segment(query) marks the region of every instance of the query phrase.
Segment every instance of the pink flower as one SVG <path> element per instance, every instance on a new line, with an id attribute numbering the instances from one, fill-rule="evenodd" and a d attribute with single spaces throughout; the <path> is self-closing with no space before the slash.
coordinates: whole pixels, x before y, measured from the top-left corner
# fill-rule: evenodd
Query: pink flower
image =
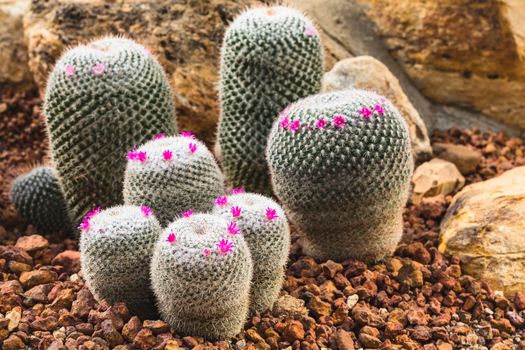
<path id="1" fill-rule="evenodd" d="M 147 159 L 147 155 L 145 151 L 139 151 L 141 152 L 136 152 L 136 160 L 141 161 L 139 162 L 144 163 L 146 160 Z"/>
<path id="2" fill-rule="evenodd" d="M 68 63 L 65 67 L 64 71 L 66 76 L 70 77 L 75 75 L 75 67 L 73 65 L 69 64 Z"/>
<path id="3" fill-rule="evenodd" d="M 180 136 L 190 138 L 195 139 L 195 135 L 191 132 L 184 131 L 186 132 L 182 132 L 181 131 Z"/>
<path id="4" fill-rule="evenodd" d="M 194 143 L 190 143 L 188 147 L 189 147 L 189 149 L 192 154 L 196 152 L 197 148 L 197 145 Z"/>
<path id="5" fill-rule="evenodd" d="M 317 120 L 315 126 L 318 129 L 323 129 L 327 127 L 327 123 L 325 119 L 323 118 L 321 118 Z"/>
<path id="6" fill-rule="evenodd" d="M 162 139 L 166 137 L 164 133 L 160 133 L 156 135 L 153 138 L 153 140 L 157 140 Z"/>
<path id="7" fill-rule="evenodd" d="M 317 34 L 317 32 L 314 27 L 308 24 L 304 26 L 304 32 L 307 36 L 312 37 L 316 36 Z"/>
<path id="8" fill-rule="evenodd" d="M 187 218 L 191 217 L 193 215 L 193 211 L 191 208 L 190 210 L 183 212 L 181 212 L 182 217 Z"/>
<path id="9" fill-rule="evenodd" d="M 220 196 L 215 199 L 214 204 L 221 206 L 223 206 L 227 204 L 227 197 L 225 196 Z"/>
<path id="10" fill-rule="evenodd" d="M 366 119 L 369 119 L 372 114 L 372 112 L 369 108 L 365 107 L 362 107 L 360 111 L 359 109 L 359 113 Z"/>
<path id="11" fill-rule="evenodd" d="M 287 116 L 285 115 L 283 115 L 280 120 L 279 123 L 280 127 L 284 129 L 287 129 L 289 125 L 289 120 Z"/>
<path id="12" fill-rule="evenodd" d="M 137 158 L 137 149 L 135 146 L 132 151 L 128 152 L 127 157 L 128 160 L 136 160 Z"/>
<path id="13" fill-rule="evenodd" d="M 238 194 L 246 192 L 245 191 L 243 187 L 239 187 L 241 188 L 233 188 L 231 191 L 231 192 L 233 195 Z"/>
<path id="14" fill-rule="evenodd" d="M 174 233 L 170 233 L 167 237 L 166 242 L 171 243 L 175 243 L 176 241 L 176 235 Z"/>
<path id="15" fill-rule="evenodd" d="M 203 251 L 203 255 L 207 257 L 211 252 L 212 251 L 208 248 L 204 248 Z"/>
<path id="16" fill-rule="evenodd" d="M 80 230 L 85 231 L 89 230 L 90 226 L 90 221 L 88 217 L 84 218 L 78 227 Z"/>
<path id="17" fill-rule="evenodd" d="M 381 115 L 385 114 L 384 113 L 384 110 L 382 106 L 378 104 L 376 106 L 375 104 L 374 110 L 380 114 Z"/>
<path id="18" fill-rule="evenodd" d="M 168 150 L 164 150 L 166 151 L 163 151 L 163 159 L 166 161 L 171 160 L 173 155 L 172 151 Z"/>
<path id="19" fill-rule="evenodd" d="M 228 233 L 235 235 L 240 234 L 240 230 L 237 226 L 235 222 L 229 222 L 227 229 Z"/>
<path id="20" fill-rule="evenodd" d="M 101 212 L 101 208 L 100 207 L 96 207 L 86 214 L 85 218 L 89 219 L 93 217 Z"/>
<path id="21" fill-rule="evenodd" d="M 289 127 L 289 128 L 291 132 L 295 132 L 299 130 L 301 125 L 301 124 L 300 120 L 296 120 L 292 121 Z"/>
<path id="22" fill-rule="evenodd" d="M 103 63 L 99 63 L 92 67 L 92 73 L 96 76 L 100 76 L 105 73 L 106 67 L 104 63 Z"/>
<path id="23" fill-rule="evenodd" d="M 238 206 L 235 206 L 231 207 L 231 212 L 233 217 L 240 217 L 241 213 L 241 208 Z"/>
<path id="24" fill-rule="evenodd" d="M 140 208 L 141 212 L 145 217 L 149 217 L 153 215 L 153 211 L 150 207 L 146 206 L 141 206 Z"/>
<path id="25" fill-rule="evenodd" d="M 276 210 L 268 207 L 266 210 L 266 218 L 270 220 L 277 219 L 278 217 Z"/>
<path id="26" fill-rule="evenodd" d="M 226 239 L 221 239 L 216 245 L 220 252 L 224 255 L 225 255 L 233 251 L 234 245 L 234 244 Z"/>
<path id="27" fill-rule="evenodd" d="M 342 128 L 345 126 L 346 122 L 346 120 L 344 116 L 340 115 L 335 115 L 332 121 L 332 123 L 335 127 Z"/>

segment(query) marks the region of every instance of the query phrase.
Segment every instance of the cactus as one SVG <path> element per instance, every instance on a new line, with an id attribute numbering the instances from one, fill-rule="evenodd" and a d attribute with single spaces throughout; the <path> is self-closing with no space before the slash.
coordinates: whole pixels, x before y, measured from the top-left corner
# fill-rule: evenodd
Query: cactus
<path id="1" fill-rule="evenodd" d="M 125 302 L 132 313 L 137 314 L 142 318 L 154 319 L 157 315 L 149 277 L 149 269 L 151 258 L 155 244 L 161 232 L 161 228 L 149 207 L 125 206 L 117 206 L 105 210 L 95 209 L 86 215 L 80 226 L 82 233 L 80 239 L 81 264 L 84 277 L 90 290 L 98 301 L 104 299 L 111 303 L 120 302 Z"/>
<path id="2" fill-rule="evenodd" d="M 130 152 L 124 180 L 124 199 L 126 204 L 143 205 L 150 206 L 163 227 L 189 209 L 199 212 L 211 211 L 213 207 L 213 199 L 225 192 L 223 176 L 211 153 L 204 144 L 189 137 L 177 136 L 173 137 L 163 137 L 153 140 Z M 140 159 L 140 155 L 144 155 L 145 159 Z"/>
<path id="3" fill-rule="evenodd" d="M 283 210 L 275 201 L 261 195 L 250 193 L 242 193 L 229 196 L 225 205 L 215 205 L 214 212 L 233 223 L 230 229 L 235 228 L 241 232 L 250 249 L 253 263 L 253 275 L 251 293 L 250 310 L 262 312 L 271 307 L 278 297 L 284 278 L 285 267 L 287 262 L 290 245 L 290 230 Z"/>
<path id="4" fill-rule="evenodd" d="M 175 332 L 188 335 L 201 336 L 211 340 L 219 340 L 231 338 L 240 332 L 247 316 L 249 304 L 250 283 L 252 276 L 252 263 L 249 248 L 241 235 L 228 232 L 228 221 L 220 217 L 209 214 L 197 214 L 174 221 L 162 234 L 156 245 L 151 264 L 151 281 L 161 315 L 173 328 Z"/>
<path id="5" fill-rule="evenodd" d="M 46 166 L 37 166 L 24 173 L 21 174 L 15 178 L 12 184 L 10 194 L 11 200 L 19 214 L 30 223 L 43 233 L 52 233 L 63 230 L 67 231 L 71 229 L 71 223 L 68 214 L 67 205 L 54 169 Z"/>
<path id="6" fill-rule="evenodd" d="M 222 162 L 227 181 L 235 187 L 245 187 L 247 191 L 272 195 L 271 186 L 265 156 L 267 138 L 273 123 L 282 109 L 292 102 L 320 91 L 323 72 L 323 54 L 319 36 L 310 20 L 297 10 L 279 6 L 274 7 L 261 7 L 249 10 L 240 15 L 227 29 L 221 53 L 220 78 L 220 91 L 221 113 L 218 131 L 218 141 L 216 149 Z"/>
<path id="7" fill-rule="evenodd" d="M 105 38 L 68 50 L 57 63 L 49 78 L 45 96 L 44 108 L 52 155 L 71 214 L 73 224 L 78 224 L 89 209 L 95 206 L 107 207 L 122 203 L 122 186 L 126 162 L 125 155 L 132 146 L 144 143 L 152 136 L 163 132 L 170 134 L 176 133 L 172 95 L 167 78 L 161 66 L 146 48 L 130 40 L 121 38 Z"/>
<path id="8" fill-rule="evenodd" d="M 275 193 L 281 201 L 290 220 L 304 235 L 304 252 L 322 259 L 342 260 L 348 258 L 360 259 L 366 262 L 376 261 L 393 252 L 402 234 L 402 211 L 408 197 L 409 186 L 413 167 L 409 134 L 406 122 L 392 104 L 381 96 L 361 90 L 348 90 L 312 96 L 299 101 L 283 112 L 273 127 L 268 141 L 267 156 Z"/>

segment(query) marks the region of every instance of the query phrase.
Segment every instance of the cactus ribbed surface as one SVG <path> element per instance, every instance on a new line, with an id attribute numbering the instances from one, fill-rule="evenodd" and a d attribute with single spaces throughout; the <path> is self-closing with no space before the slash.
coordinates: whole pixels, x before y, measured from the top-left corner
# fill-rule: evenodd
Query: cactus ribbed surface
<path id="1" fill-rule="evenodd" d="M 407 199 L 413 167 L 409 134 L 406 122 L 391 103 L 379 95 L 361 90 L 348 90 L 311 96 L 298 102 L 281 114 L 280 118 L 274 125 L 268 141 L 267 156 L 275 193 L 281 201 L 289 218 L 305 236 L 305 253 L 324 259 L 342 260 L 348 258 L 356 258 L 367 262 L 376 261 L 393 252 L 402 234 L 402 211 Z"/>
<path id="2" fill-rule="evenodd" d="M 250 310 L 262 312 L 271 307 L 279 295 L 284 279 L 285 268 L 288 258 L 290 243 L 290 229 L 283 210 L 274 200 L 257 194 L 249 193 L 242 193 L 229 196 L 225 205 L 216 205 L 213 212 L 236 224 L 250 249 L 253 263 L 253 274 L 250 303 Z"/>
<path id="3" fill-rule="evenodd" d="M 88 287 L 97 300 L 104 299 L 111 303 L 120 302 L 125 302 L 133 314 L 137 314 L 142 318 L 152 319 L 156 318 L 156 309 L 149 276 L 149 270 L 151 258 L 155 244 L 161 232 L 161 227 L 149 208 L 134 206 L 117 206 L 102 211 L 95 209 L 84 218 L 80 227 L 82 231 L 80 239 L 81 267 Z"/>
<path id="4" fill-rule="evenodd" d="M 71 226 L 66 203 L 56 174 L 53 168 L 45 166 L 38 166 L 16 177 L 12 184 L 10 195 L 11 200 L 20 215 L 39 230 L 44 233 L 53 233 L 62 230 L 70 231 Z"/>
<path id="5" fill-rule="evenodd" d="M 50 139 L 51 153 L 70 210 L 73 223 L 77 224 L 90 208 L 97 206 L 107 207 L 122 203 L 122 186 L 126 161 L 126 154 L 131 147 L 144 143 L 154 135 L 161 133 L 172 134 L 176 132 L 174 106 L 168 81 L 162 67 L 146 48 L 130 40 L 121 38 L 105 38 L 86 45 L 78 46 L 66 52 L 57 63 L 48 81 L 44 105 L 47 127 Z"/>
<path id="6" fill-rule="evenodd" d="M 151 263 L 151 279 L 160 313 L 164 320 L 170 324 L 176 332 L 184 335 L 201 336 L 210 340 L 219 340 L 231 338 L 241 331 L 247 316 L 249 305 L 250 282 L 252 277 L 252 263 L 249 249 L 241 234 L 233 234 L 228 231 L 228 221 L 218 216 L 207 214 L 196 214 L 176 221 L 167 228 L 158 240 Z"/>
<path id="7" fill-rule="evenodd" d="M 294 101 L 320 91 L 323 72 L 323 53 L 319 36 L 310 20 L 298 11 L 287 7 L 276 6 L 255 8 L 245 12 L 236 18 L 226 32 L 221 54 L 220 83 L 221 116 L 219 121 L 217 151 L 222 162 L 227 181 L 234 187 L 244 187 L 247 191 L 271 195 L 271 185 L 265 158 L 266 141 L 274 121 L 281 110 Z"/>
<path id="8" fill-rule="evenodd" d="M 190 209 L 196 212 L 207 212 L 212 210 L 214 198 L 225 193 L 224 179 L 222 173 L 213 156 L 204 144 L 190 137 L 178 136 L 160 138 L 150 141 L 130 153 L 124 181 L 124 199 L 126 204 L 147 205 L 153 209 L 157 218 L 163 227 Z M 139 160 L 141 153 L 144 158 Z"/>

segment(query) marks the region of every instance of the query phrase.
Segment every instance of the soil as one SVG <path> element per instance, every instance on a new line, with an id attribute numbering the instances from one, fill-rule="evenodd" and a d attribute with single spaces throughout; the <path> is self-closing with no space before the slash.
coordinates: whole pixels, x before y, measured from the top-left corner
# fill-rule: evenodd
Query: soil
<path id="1" fill-rule="evenodd" d="M 437 251 L 439 224 L 451 200 L 451 196 L 430 198 L 417 205 L 408 204 L 404 214 L 404 237 L 393 257 L 374 265 L 367 265 L 355 259 L 342 262 L 318 261 L 302 254 L 297 234 L 293 233 L 293 243 L 282 296 L 272 310 L 251 316 L 242 333 L 230 341 L 210 343 L 199 338 L 174 334 L 164 322 L 159 320 L 141 320 L 129 312 L 124 304 L 109 304 L 96 302 L 84 283 L 80 269 L 77 242 L 62 233 L 43 236 L 17 216 L 8 199 L 8 183 L 18 167 L 43 160 L 46 153 L 45 131 L 41 121 L 40 101 L 35 90 L 17 94 L 5 88 L 0 94 L 0 177 L 3 181 L 0 196 L 0 260 L 0 342 L 4 349 L 104 349 L 203 349 L 207 348 L 234 349 L 317 349 L 328 348 L 346 350 L 361 348 L 404 349 L 525 349 L 525 294 L 518 293 L 510 299 L 493 290 L 485 283 L 462 273 L 460 261 L 455 257 L 445 257 Z M 467 183 L 485 180 L 514 167 L 525 164 L 525 145 L 521 139 L 510 138 L 501 133 L 452 129 L 432 134 L 433 141 L 467 145 L 482 152 L 483 158 L 475 173 L 466 176 Z"/>

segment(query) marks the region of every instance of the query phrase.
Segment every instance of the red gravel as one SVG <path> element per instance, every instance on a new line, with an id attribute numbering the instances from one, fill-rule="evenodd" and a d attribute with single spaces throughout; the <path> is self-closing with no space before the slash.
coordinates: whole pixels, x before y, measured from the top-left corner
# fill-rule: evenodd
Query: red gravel
<path id="1" fill-rule="evenodd" d="M 294 233 L 291 257 L 282 294 L 288 296 L 279 300 L 274 312 L 254 315 L 246 324 L 245 331 L 230 342 L 208 343 L 196 337 L 182 337 L 171 333 L 168 326 L 160 320 L 141 320 L 130 314 L 124 304 L 110 305 L 96 302 L 82 281 L 75 241 L 63 237 L 35 235 L 19 240 L 36 232 L 12 214 L 4 189 L 0 198 L 0 268 L 4 282 L 0 282 L 0 339 L 4 349 L 19 349 L 25 345 L 33 349 L 205 349 L 214 345 L 221 349 L 276 349 L 280 348 L 305 349 L 329 348 L 347 350 L 360 348 L 403 349 L 525 349 L 525 294 L 519 294 L 510 300 L 494 292 L 484 283 L 462 273 L 458 259 L 444 257 L 437 250 L 439 224 L 452 197 L 427 199 L 417 206 L 408 205 L 405 211 L 405 235 L 393 258 L 372 267 L 354 259 L 341 263 L 317 261 L 302 254 Z M 0 94 L 0 177 L 4 178 L 15 167 L 28 162 L 41 160 L 45 152 L 44 132 L 38 121 L 39 101 L 35 93 L 16 94 L 5 91 Z M 506 138 L 503 134 L 451 130 L 435 133 L 432 140 L 466 145 L 482 152 L 483 160 L 475 173 L 466 177 L 469 183 L 487 179 L 515 166 L 525 164 L 523 140 Z"/>

